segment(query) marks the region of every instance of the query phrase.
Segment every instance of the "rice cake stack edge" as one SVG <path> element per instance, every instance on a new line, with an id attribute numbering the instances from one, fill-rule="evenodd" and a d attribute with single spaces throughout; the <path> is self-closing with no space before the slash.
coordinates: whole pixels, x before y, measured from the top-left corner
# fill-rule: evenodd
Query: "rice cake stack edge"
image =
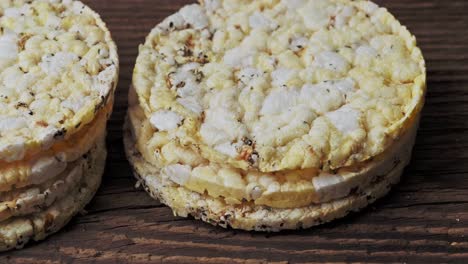
<path id="1" fill-rule="evenodd" d="M 331 0 L 271 0 L 253 1 L 206 0 L 182 8 L 155 27 L 140 47 L 134 72 L 124 136 L 127 154 L 137 178 L 151 195 L 171 207 L 175 214 L 184 217 L 191 215 L 208 223 L 237 229 L 263 231 L 306 228 L 342 217 L 350 212 L 359 210 L 383 196 L 398 182 L 405 166 L 409 163 L 426 91 L 426 72 L 424 59 L 413 35 L 386 10 L 369 1 Z"/>
<path id="2" fill-rule="evenodd" d="M 0 251 L 21 248 L 29 241 L 38 241 L 59 230 L 90 201 L 100 184 L 106 160 L 105 138 L 106 134 L 106 124 L 112 110 L 119 68 L 117 49 L 105 24 L 95 12 L 79 1 L 66 0 L 60 1 L 53 0 L 19 1 L 0 0 Z"/>

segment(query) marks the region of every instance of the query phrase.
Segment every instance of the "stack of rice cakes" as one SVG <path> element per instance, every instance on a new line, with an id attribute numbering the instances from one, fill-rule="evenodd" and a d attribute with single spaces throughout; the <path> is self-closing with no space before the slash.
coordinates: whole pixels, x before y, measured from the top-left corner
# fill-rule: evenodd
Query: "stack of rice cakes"
<path id="1" fill-rule="evenodd" d="M 383 196 L 398 182 L 404 168 L 409 163 L 425 95 L 426 77 L 425 62 L 414 37 L 386 10 L 369 1 L 331 0 L 265 0 L 257 1 L 205 0 L 198 4 L 186 6 L 154 28 L 141 47 L 135 68 L 125 135 L 126 152 L 137 177 L 151 195 L 171 207 L 176 215 L 194 217 L 215 225 L 247 230 L 274 231 L 311 227 L 346 215 L 362 208 Z"/>
<path id="2" fill-rule="evenodd" d="M 0 1 L 0 214 L 0 251 L 23 247 L 30 240 L 41 240 L 60 229 L 90 201 L 99 186 L 105 165 L 106 153 L 105 146 L 106 124 L 112 110 L 114 92 L 118 74 L 118 59 L 116 47 L 104 23 L 96 13 L 78 1 L 37 0 L 33 1 Z"/>

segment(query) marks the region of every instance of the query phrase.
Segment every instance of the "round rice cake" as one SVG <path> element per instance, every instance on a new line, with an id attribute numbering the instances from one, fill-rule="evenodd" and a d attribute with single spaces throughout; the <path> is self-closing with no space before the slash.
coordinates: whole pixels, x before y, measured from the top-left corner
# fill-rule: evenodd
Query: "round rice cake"
<path id="1" fill-rule="evenodd" d="M 35 185 L 43 183 L 55 177 L 61 173 L 66 169 L 68 163 L 72 162 L 80 158 L 89 151 L 106 132 L 106 124 L 112 110 L 112 99 L 107 107 L 101 110 L 92 122 L 84 126 L 81 130 L 74 134 L 67 140 L 55 143 L 50 149 L 33 155 L 27 155 L 23 160 L 11 162 L 0 161 L 0 192 L 9 191 L 16 188 L 22 188 L 29 185 Z"/>
<path id="2" fill-rule="evenodd" d="M 358 211 L 388 193 L 392 186 L 397 184 L 403 171 L 405 164 L 401 163 L 386 175 L 382 175 L 373 181 L 371 185 L 366 188 L 342 198 L 325 203 L 303 207 L 282 209 L 256 205 L 247 202 L 237 205 L 230 205 L 223 199 L 219 197 L 215 198 L 208 195 L 190 191 L 174 182 L 161 177 L 160 169 L 144 160 L 141 155 L 134 147 L 130 132 L 126 131 L 124 138 L 126 154 L 134 169 L 134 175 L 138 178 L 145 189 L 152 197 L 171 207 L 175 215 L 185 217 L 190 215 L 213 225 L 218 225 L 225 228 L 230 227 L 236 229 L 275 232 L 288 229 L 292 230 L 310 227 L 321 224 L 343 217 L 352 212 Z"/>
<path id="3" fill-rule="evenodd" d="M 0 1 L 0 160 L 9 162 L 21 160 L 28 155 L 33 155 L 48 149 L 56 142 L 69 139 L 83 127 L 92 122 L 101 109 L 105 107 L 114 91 L 117 81 L 119 67 L 117 49 L 105 24 L 96 13 L 79 1 L 61 0 L 9 1 Z"/>
<path id="4" fill-rule="evenodd" d="M 55 201 L 50 207 L 44 209 L 43 211 L 26 216 L 15 217 L 0 223 L 0 251 L 23 248 L 26 243 L 32 240 L 37 241 L 45 239 L 48 236 L 58 231 L 70 221 L 72 217 L 84 208 L 90 201 L 99 187 L 105 166 L 106 155 L 105 144 L 104 140 L 100 140 L 87 157 L 84 163 L 78 163 L 77 166 L 81 167 L 82 177 L 70 192 L 64 197 Z"/>
<path id="5" fill-rule="evenodd" d="M 46 170 L 42 176 L 41 183 L 32 183 L 25 187 L 21 188 L 15 188 L 6 192 L 0 192 L 0 222 L 4 221 L 12 217 L 26 215 L 40 212 L 47 208 L 56 201 L 60 200 L 76 188 L 82 180 L 83 176 L 83 168 L 89 166 L 89 159 L 91 152 L 96 151 L 96 142 L 101 142 L 105 140 L 105 132 L 103 131 L 98 139 L 94 143 L 87 153 L 82 154 L 78 159 L 72 162 L 65 163 L 65 167 L 61 173 L 55 174 L 57 170 L 51 168 L 49 174 Z M 62 169 L 60 164 L 60 171 Z"/>
<path id="6" fill-rule="evenodd" d="M 358 166 L 342 168 L 333 172 L 327 172 L 309 169 L 305 170 L 295 170 L 270 173 L 263 173 L 252 170 L 245 171 L 222 164 L 213 163 L 200 158 L 192 159 L 191 164 L 178 163 L 167 165 L 162 162 L 146 147 L 151 137 L 152 131 L 151 126 L 139 106 L 134 105 L 129 108 L 126 129 L 130 129 L 135 148 L 147 162 L 152 164 L 155 168 L 159 168 L 161 177 L 178 184 L 188 190 L 202 194 L 206 193 L 214 198 L 222 197 L 226 204 L 238 205 L 244 202 L 250 202 L 255 205 L 262 205 L 274 208 L 292 208 L 308 206 L 312 204 L 319 204 L 345 197 L 368 187 L 379 177 L 387 174 L 401 163 L 405 166 L 409 163 L 418 125 L 418 122 L 390 148 L 386 151 L 372 160 Z"/>
<path id="7" fill-rule="evenodd" d="M 153 128 L 152 136 L 147 145 L 150 152 L 159 153 L 167 164 L 189 164 L 199 151 L 209 162 L 223 163 L 235 168 L 265 172 L 312 169 L 331 171 L 365 162 L 387 151 L 398 139 L 415 126 L 424 102 L 426 79 L 425 63 L 421 51 L 416 45 L 416 38 L 386 10 L 369 1 L 359 0 L 294 0 L 263 0 L 255 1 L 205 0 L 200 4 L 187 5 L 155 27 L 141 46 L 134 72 L 133 83 L 138 101 Z"/>

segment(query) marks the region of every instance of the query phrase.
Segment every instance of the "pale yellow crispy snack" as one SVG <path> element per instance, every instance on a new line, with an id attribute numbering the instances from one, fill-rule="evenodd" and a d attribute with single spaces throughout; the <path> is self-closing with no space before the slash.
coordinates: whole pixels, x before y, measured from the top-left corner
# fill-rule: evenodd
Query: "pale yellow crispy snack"
<path id="1" fill-rule="evenodd" d="M 166 165 L 158 158 L 158 153 L 153 153 L 147 146 L 152 132 L 151 125 L 148 120 L 144 120 L 144 115 L 138 106 L 131 106 L 128 111 L 127 127 L 132 133 L 135 148 L 147 162 L 160 169 L 161 178 L 174 182 L 186 189 L 201 194 L 207 194 L 215 198 L 222 197 L 227 204 L 238 205 L 244 202 L 250 202 L 256 205 L 263 205 L 275 208 L 292 208 L 308 206 L 312 204 L 318 204 L 345 197 L 364 189 L 373 184 L 377 178 L 387 174 L 401 163 L 405 165 L 409 163 L 418 125 L 418 121 L 394 146 L 372 160 L 352 167 L 342 168 L 332 173 L 313 169 L 284 171 L 272 173 L 264 173 L 252 170 L 244 171 L 225 164 L 214 163 L 197 157 L 193 155 L 189 164 L 177 163 Z M 180 155 L 184 155 L 184 149 L 180 149 Z"/>
<path id="2" fill-rule="evenodd" d="M 200 149 L 202 156 L 212 162 L 225 163 L 233 167 L 270 172 L 311 168 L 330 170 L 355 165 L 368 160 L 386 151 L 415 124 L 424 102 L 426 79 L 425 63 L 414 36 L 386 10 L 368 1 L 359 0 L 275 1 L 266 0 L 252 1 L 205 0 L 201 5 L 188 5 L 156 26 L 141 46 L 134 73 L 133 82 L 139 102 L 154 130 L 148 146 L 154 152 L 160 151 L 166 163 L 190 163 L 190 160 L 172 160 L 183 147 L 188 154 L 193 148 Z"/>
<path id="3" fill-rule="evenodd" d="M 84 164 L 81 163 L 77 166 L 83 166 L 80 180 L 69 192 L 67 196 L 57 200 L 50 206 L 46 207 L 41 211 L 30 215 L 14 217 L 0 223 L 0 251 L 4 251 L 16 248 L 22 248 L 27 243 L 32 240 L 37 241 L 45 239 L 48 236 L 58 231 L 70 221 L 70 219 L 85 207 L 93 197 L 99 186 L 105 165 L 106 154 L 104 138 L 101 138 L 96 144 L 89 154 Z"/>
<path id="4" fill-rule="evenodd" d="M 0 2 L 0 160 L 7 162 L 19 161 L 48 149 L 58 142 L 69 139 L 87 125 L 93 121 L 102 108 L 106 106 L 116 87 L 119 67 L 117 49 L 105 24 L 96 13 L 79 1 L 64 0 L 60 1 L 37 0 L 33 1 L 17 0 Z"/>
<path id="5" fill-rule="evenodd" d="M 225 228 L 230 227 L 237 229 L 274 232 L 285 230 L 306 228 L 328 222 L 359 210 L 386 194 L 399 180 L 405 165 L 401 163 L 386 175 L 382 175 L 366 188 L 342 198 L 326 203 L 302 207 L 283 209 L 273 208 L 266 206 L 260 206 L 245 202 L 239 205 L 230 205 L 222 198 L 214 198 L 208 195 L 191 191 L 169 180 L 163 178 L 160 174 L 160 169 L 144 160 L 139 152 L 134 148 L 135 144 L 132 139 L 131 132 L 127 130 L 124 137 L 127 156 L 133 167 L 135 175 L 148 193 L 154 198 L 171 207 L 175 215 L 185 217 L 190 215 L 213 225 L 218 225 Z"/>
<path id="6" fill-rule="evenodd" d="M 7 191 L 0 191 L 0 223 L 12 217 L 28 215 L 41 212 L 55 202 L 64 198 L 79 185 L 84 177 L 85 167 L 90 166 L 89 162 L 90 152 L 95 151 L 97 144 L 104 142 L 106 133 L 104 128 L 91 144 L 87 152 L 80 154 L 77 158 L 72 161 L 55 164 L 51 163 L 50 166 L 43 166 L 43 168 L 38 174 L 37 170 L 35 177 L 31 178 L 29 182 L 23 186 L 17 186 Z"/>
<path id="7" fill-rule="evenodd" d="M 49 149 L 33 155 L 27 155 L 23 160 L 11 162 L 0 161 L 0 191 L 4 192 L 16 188 L 22 188 L 29 185 L 35 185 L 40 184 L 54 178 L 66 169 L 67 163 L 72 162 L 78 159 L 92 148 L 99 137 L 105 134 L 106 124 L 112 110 L 113 96 L 111 96 L 110 101 L 105 108 L 101 109 L 95 118 L 91 123 L 84 125 L 81 129 L 66 140 L 58 141 Z"/>

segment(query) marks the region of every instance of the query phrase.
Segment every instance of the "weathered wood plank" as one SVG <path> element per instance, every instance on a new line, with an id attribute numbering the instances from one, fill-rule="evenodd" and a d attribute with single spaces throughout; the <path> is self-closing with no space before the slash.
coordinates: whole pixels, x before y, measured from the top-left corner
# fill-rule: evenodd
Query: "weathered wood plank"
<path id="1" fill-rule="evenodd" d="M 126 94 L 131 81 L 131 75 L 139 44 L 153 26 L 184 4 L 193 1 L 177 0 L 86 0 L 88 4 L 100 13 L 109 26 L 118 45 L 121 58 L 121 73 L 114 114 L 109 125 L 109 160 L 104 182 L 97 196 L 87 209 L 89 213 L 76 218 L 61 232 L 42 243 L 31 245 L 21 251 L 10 252 L 0 256 L 0 263 L 144 263 L 148 262 L 187 263 L 242 263 L 293 262 L 298 263 L 359 261 L 366 262 L 468 262 L 468 109 L 468 15 L 468 1 L 410 0 L 375 1 L 385 6 L 415 33 L 427 59 L 428 71 L 428 96 L 412 164 L 406 171 L 403 181 L 385 198 L 362 212 L 323 226 L 304 231 L 262 234 L 219 229 L 191 219 L 174 218 L 170 210 L 134 187 L 135 181 L 123 154 L 121 129 L 126 110 Z"/>

